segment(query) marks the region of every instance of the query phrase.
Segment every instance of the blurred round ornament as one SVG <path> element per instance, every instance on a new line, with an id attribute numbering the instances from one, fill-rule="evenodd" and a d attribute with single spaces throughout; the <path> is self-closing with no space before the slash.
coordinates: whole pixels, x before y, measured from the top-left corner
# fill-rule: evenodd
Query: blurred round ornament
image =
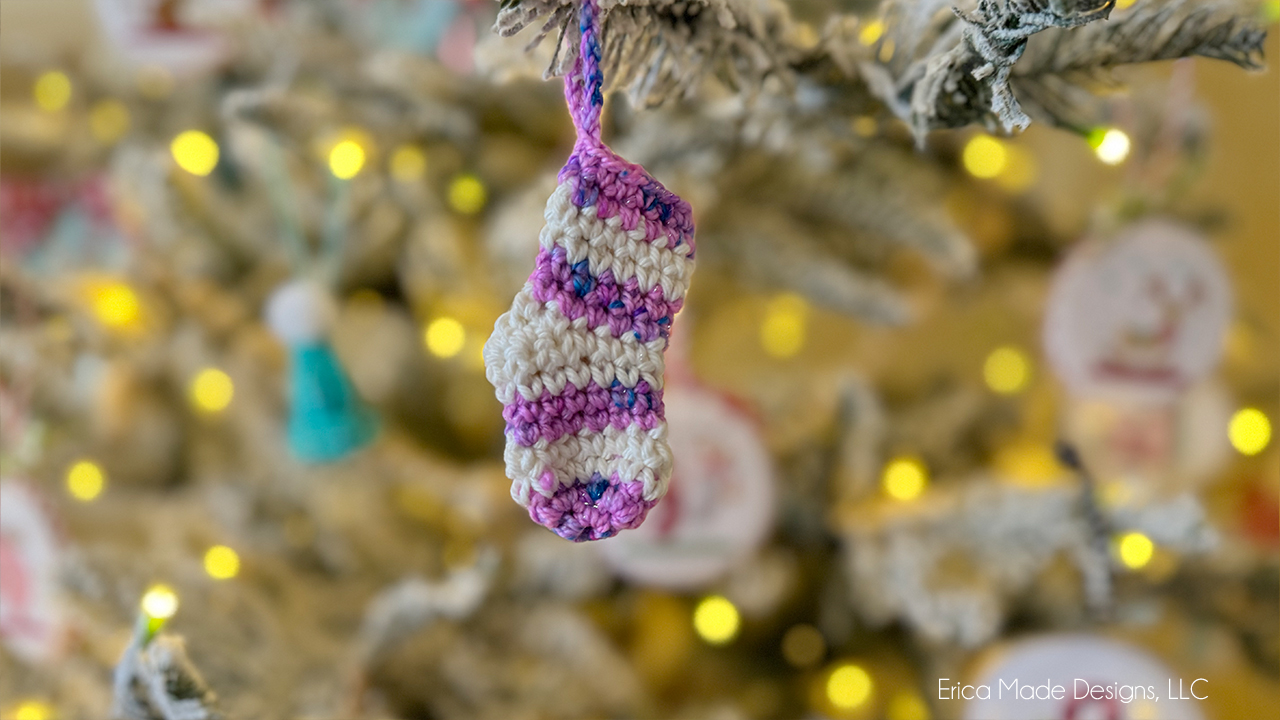
<path id="1" fill-rule="evenodd" d="M 1226 431 L 1233 406 L 1226 388 L 1215 379 L 1194 384 L 1172 403 L 1159 403 L 1072 398 L 1065 403 L 1065 433 L 1080 451 L 1091 471 L 1100 479 L 1123 491 L 1120 496 L 1112 496 L 1112 500 L 1142 502 L 1148 499 L 1158 480 L 1160 489 L 1184 489 L 1212 478 L 1231 457 Z"/>
<path id="2" fill-rule="evenodd" d="M 65 189 L 53 183 L 35 180 L 6 178 L 0 181 L 0 250 L 20 254 L 38 242 L 49 229 L 65 201 Z"/>
<path id="3" fill-rule="evenodd" d="M 65 629 L 58 580 L 61 545 L 51 516 L 39 495 L 27 483 L 7 478 L 0 482 L 0 635 L 6 648 L 19 658 L 29 663 L 53 662 L 64 647 Z"/>
<path id="4" fill-rule="evenodd" d="M 104 33 L 118 53 L 135 65 L 162 68 L 176 75 L 190 75 L 210 69 L 228 57 L 230 46 L 220 31 L 235 21 L 256 12 L 260 0 L 93 0 Z"/>
<path id="5" fill-rule="evenodd" d="M 694 385 L 669 383 L 664 400 L 674 464 L 671 486 L 663 502 L 653 508 L 643 526 L 599 544 L 607 562 L 624 578 L 650 585 L 683 589 L 700 587 L 714 581 L 752 555 L 769 533 L 774 511 L 774 494 L 771 462 L 754 420 L 718 395 Z"/>
<path id="6" fill-rule="evenodd" d="M 1124 230 L 1113 242 L 1088 241 L 1075 250 L 1059 270 L 1049 296 L 1044 329 L 1045 350 L 1060 379 L 1078 396 L 1172 401 L 1190 384 L 1210 372 L 1221 357 L 1226 329 L 1232 314 L 1230 282 L 1220 260 L 1195 232 L 1166 220 L 1147 220 Z"/>
<path id="7" fill-rule="evenodd" d="M 1196 700 L 1190 698 L 1192 677 L 1182 682 L 1172 670 L 1141 648 L 1102 637 L 1080 634 L 1041 636 L 1001 646 L 982 662 L 975 677 L 965 682 L 974 688 L 964 692 L 983 698 L 965 701 L 964 720 L 1024 720 L 1029 717 L 1059 720 L 1204 720 Z M 1196 686 L 1198 695 L 1205 696 L 1207 682 Z"/>

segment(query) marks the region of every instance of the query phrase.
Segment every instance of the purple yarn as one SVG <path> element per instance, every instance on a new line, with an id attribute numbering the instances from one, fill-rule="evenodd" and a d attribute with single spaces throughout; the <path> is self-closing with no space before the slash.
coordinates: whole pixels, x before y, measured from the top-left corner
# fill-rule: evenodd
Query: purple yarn
<path id="1" fill-rule="evenodd" d="M 531 401 L 518 395 L 512 403 L 504 408 L 503 415 L 507 423 L 507 434 L 511 440 L 522 446 L 531 446 L 539 440 L 554 441 L 562 437 L 575 434 L 585 428 L 597 433 L 610 426 L 622 431 L 633 423 L 648 431 L 663 422 L 662 390 L 651 390 L 649 384 L 642 380 L 633 388 L 625 388 L 615 381 L 613 388 L 604 388 L 592 382 L 585 390 L 567 383 L 560 395 L 553 395 L 547 389 L 539 400 Z"/>
<path id="2" fill-rule="evenodd" d="M 565 316 L 573 320 L 585 316 L 589 328 L 608 326 L 614 338 L 630 333 L 643 342 L 668 337 L 672 319 L 683 305 L 683 299 L 667 301 L 660 286 L 656 285 L 647 292 L 641 292 L 637 278 L 631 278 L 621 285 L 616 280 L 611 269 L 606 269 L 597 277 L 591 277 L 585 261 L 572 266 L 568 263 L 565 248 L 556 246 L 549 250 L 542 248 L 535 262 L 535 269 L 530 278 L 534 298 L 540 302 L 554 301 Z"/>
<path id="3" fill-rule="evenodd" d="M 640 481 L 621 482 L 616 474 L 608 481 L 597 474 L 587 482 L 576 481 L 571 485 L 559 487 L 550 498 L 537 493 L 532 494 L 528 508 L 531 519 L 549 528 L 563 538 L 579 542 L 608 538 L 623 530 L 638 527 L 656 502 L 643 499 L 643 485 Z"/>

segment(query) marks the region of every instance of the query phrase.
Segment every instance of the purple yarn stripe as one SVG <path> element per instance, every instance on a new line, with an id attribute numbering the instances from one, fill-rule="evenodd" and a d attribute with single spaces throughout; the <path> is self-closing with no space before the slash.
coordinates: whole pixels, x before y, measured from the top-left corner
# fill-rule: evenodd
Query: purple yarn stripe
<path id="1" fill-rule="evenodd" d="M 616 535 L 619 531 L 638 527 L 656 502 L 643 499 L 643 484 L 639 481 L 624 482 L 615 474 L 608 481 L 597 474 L 586 482 L 577 479 L 573 484 L 559 487 L 550 498 L 533 492 L 528 508 L 531 519 L 551 529 L 561 537 L 578 542 L 603 539 Z"/>
<path id="2" fill-rule="evenodd" d="M 586 259 L 570 265 L 565 248 L 557 245 L 540 251 L 530 278 L 534 299 L 540 302 L 554 301 L 562 314 L 572 320 L 585 316 L 590 329 L 607 325 L 615 339 L 631 332 L 641 342 L 668 337 L 673 317 L 683 306 L 683 298 L 668 302 L 660 285 L 656 285 L 647 292 L 641 291 L 638 280 L 634 277 L 619 285 L 610 268 L 593 277 Z"/>
<path id="3" fill-rule="evenodd" d="M 601 144 L 580 141 L 560 173 L 560 182 L 574 181 L 573 202 L 581 208 L 595 206 L 597 215 L 601 220 L 619 216 L 623 230 L 631 231 L 643 224 L 646 238 L 650 241 L 665 234 L 672 248 L 687 247 L 687 257 L 692 260 L 695 254 L 694 227 L 691 207 L 681 198 L 665 188 L 641 167 L 623 160 Z"/>
<path id="4" fill-rule="evenodd" d="M 622 431 L 634 423 L 646 430 L 651 430 L 664 422 L 664 408 L 661 390 L 652 390 L 646 381 L 641 380 L 635 388 L 626 388 L 616 382 L 609 389 L 592 382 L 585 390 L 568 383 L 559 395 L 553 395 L 547 389 L 539 400 L 527 400 L 518 394 L 514 402 L 504 407 L 503 413 L 510 441 L 526 447 L 534 445 L 540 439 L 552 442 L 566 436 L 577 434 L 584 428 L 598 433 L 610 426 Z"/>

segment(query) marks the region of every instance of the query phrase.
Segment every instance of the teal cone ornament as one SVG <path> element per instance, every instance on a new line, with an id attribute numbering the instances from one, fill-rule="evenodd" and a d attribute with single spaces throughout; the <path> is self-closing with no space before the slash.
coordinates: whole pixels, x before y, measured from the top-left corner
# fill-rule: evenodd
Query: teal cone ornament
<path id="1" fill-rule="evenodd" d="M 289 348 L 290 359 L 288 441 L 292 453 L 303 462 L 323 463 L 336 461 L 357 450 L 376 437 L 379 423 L 376 414 L 361 399 L 343 369 L 327 339 L 336 311 L 332 298 L 322 287 L 310 281 L 301 280 L 291 282 L 276 290 L 267 303 L 266 320 L 274 332 Z"/>

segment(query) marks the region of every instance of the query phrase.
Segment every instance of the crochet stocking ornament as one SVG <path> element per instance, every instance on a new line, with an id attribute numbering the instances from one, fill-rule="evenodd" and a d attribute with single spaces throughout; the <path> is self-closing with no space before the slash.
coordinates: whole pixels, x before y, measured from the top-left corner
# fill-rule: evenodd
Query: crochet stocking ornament
<path id="1" fill-rule="evenodd" d="M 529 510 L 531 518 L 565 538 L 577 541 L 602 539 L 638 525 L 665 492 L 673 467 L 662 403 L 664 356 L 674 315 L 680 310 L 694 265 L 694 230 L 690 206 L 647 174 L 643 168 L 621 159 L 600 140 L 600 115 L 603 102 L 597 0 L 581 3 L 579 55 L 565 81 L 565 95 L 578 136 L 573 153 L 559 175 L 559 185 L 547 203 L 535 269 L 507 312 L 499 318 L 484 350 L 486 373 L 504 407 L 507 440 L 505 459 L 514 499 Z"/>

